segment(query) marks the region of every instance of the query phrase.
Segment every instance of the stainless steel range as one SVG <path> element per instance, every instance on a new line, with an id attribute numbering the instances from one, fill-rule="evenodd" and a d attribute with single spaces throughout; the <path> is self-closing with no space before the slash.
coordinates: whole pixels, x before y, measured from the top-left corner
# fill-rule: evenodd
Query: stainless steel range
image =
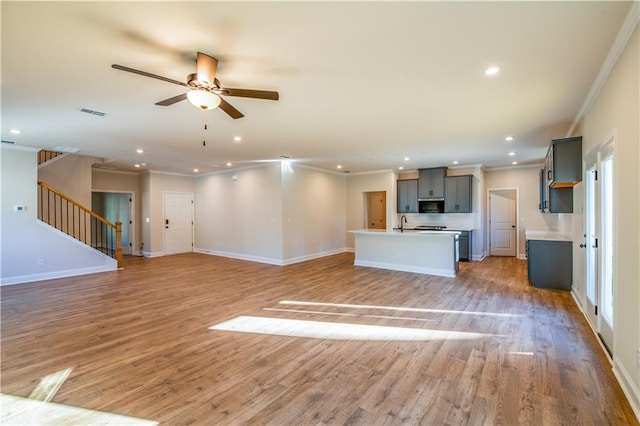
<path id="1" fill-rule="evenodd" d="M 426 230 L 439 231 L 446 230 L 447 227 L 445 226 L 433 225 L 419 225 L 415 226 L 416 231 L 417 230 Z"/>

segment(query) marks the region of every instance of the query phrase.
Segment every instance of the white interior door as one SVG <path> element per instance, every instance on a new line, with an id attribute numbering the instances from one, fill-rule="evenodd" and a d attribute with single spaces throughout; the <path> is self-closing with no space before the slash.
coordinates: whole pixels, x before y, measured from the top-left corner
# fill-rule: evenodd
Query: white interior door
<path id="1" fill-rule="evenodd" d="M 495 256 L 516 256 L 516 220 L 517 216 L 516 207 L 516 190 L 491 190 L 489 195 L 490 209 L 490 255 Z"/>
<path id="2" fill-rule="evenodd" d="M 171 193 L 167 192 L 164 196 L 164 250 L 165 254 L 173 254 L 189 252 L 193 251 L 193 195 L 190 193 Z"/>
<path id="3" fill-rule="evenodd" d="M 586 233 L 585 242 L 586 308 L 587 316 L 611 355 L 613 355 L 615 294 L 615 281 L 613 275 L 613 268 L 615 243 L 614 215 L 615 185 L 614 140 L 610 138 L 598 148 L 596 152 L 590 153 L 587 157 L 585 177 L 586 182 L 585 225 Z"/>

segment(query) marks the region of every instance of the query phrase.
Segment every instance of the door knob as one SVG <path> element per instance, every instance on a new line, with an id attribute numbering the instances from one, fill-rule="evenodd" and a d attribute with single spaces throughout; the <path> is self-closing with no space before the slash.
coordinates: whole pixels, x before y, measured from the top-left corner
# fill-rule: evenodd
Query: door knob
<path id="1" fill-rule="evenodd" d="M 586 243 L 582 243 L 578 246 L 581 248 L 586 248 Z"/>

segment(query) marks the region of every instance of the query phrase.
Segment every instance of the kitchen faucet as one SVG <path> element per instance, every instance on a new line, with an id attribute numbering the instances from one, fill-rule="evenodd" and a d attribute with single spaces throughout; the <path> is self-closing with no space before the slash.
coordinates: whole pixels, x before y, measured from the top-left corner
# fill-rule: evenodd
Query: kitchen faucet
<path id="1" fill-rule="evenodd" d="M 400 219 L 400 229 L 402 233 L 404 230 L 404 223 L 407 223 L 407 219 L 405 215 L 402 215 Z"/>

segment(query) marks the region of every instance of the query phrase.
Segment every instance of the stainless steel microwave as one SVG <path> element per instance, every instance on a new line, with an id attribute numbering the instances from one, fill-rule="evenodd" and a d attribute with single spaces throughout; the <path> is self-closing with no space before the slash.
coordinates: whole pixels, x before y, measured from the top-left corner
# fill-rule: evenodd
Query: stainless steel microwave
<path id="1" fill-rule="evenodd" d="M 444 200 L 425 200 L 423 201 L 419 201 L 419 213 L 444 213 Z"/>

